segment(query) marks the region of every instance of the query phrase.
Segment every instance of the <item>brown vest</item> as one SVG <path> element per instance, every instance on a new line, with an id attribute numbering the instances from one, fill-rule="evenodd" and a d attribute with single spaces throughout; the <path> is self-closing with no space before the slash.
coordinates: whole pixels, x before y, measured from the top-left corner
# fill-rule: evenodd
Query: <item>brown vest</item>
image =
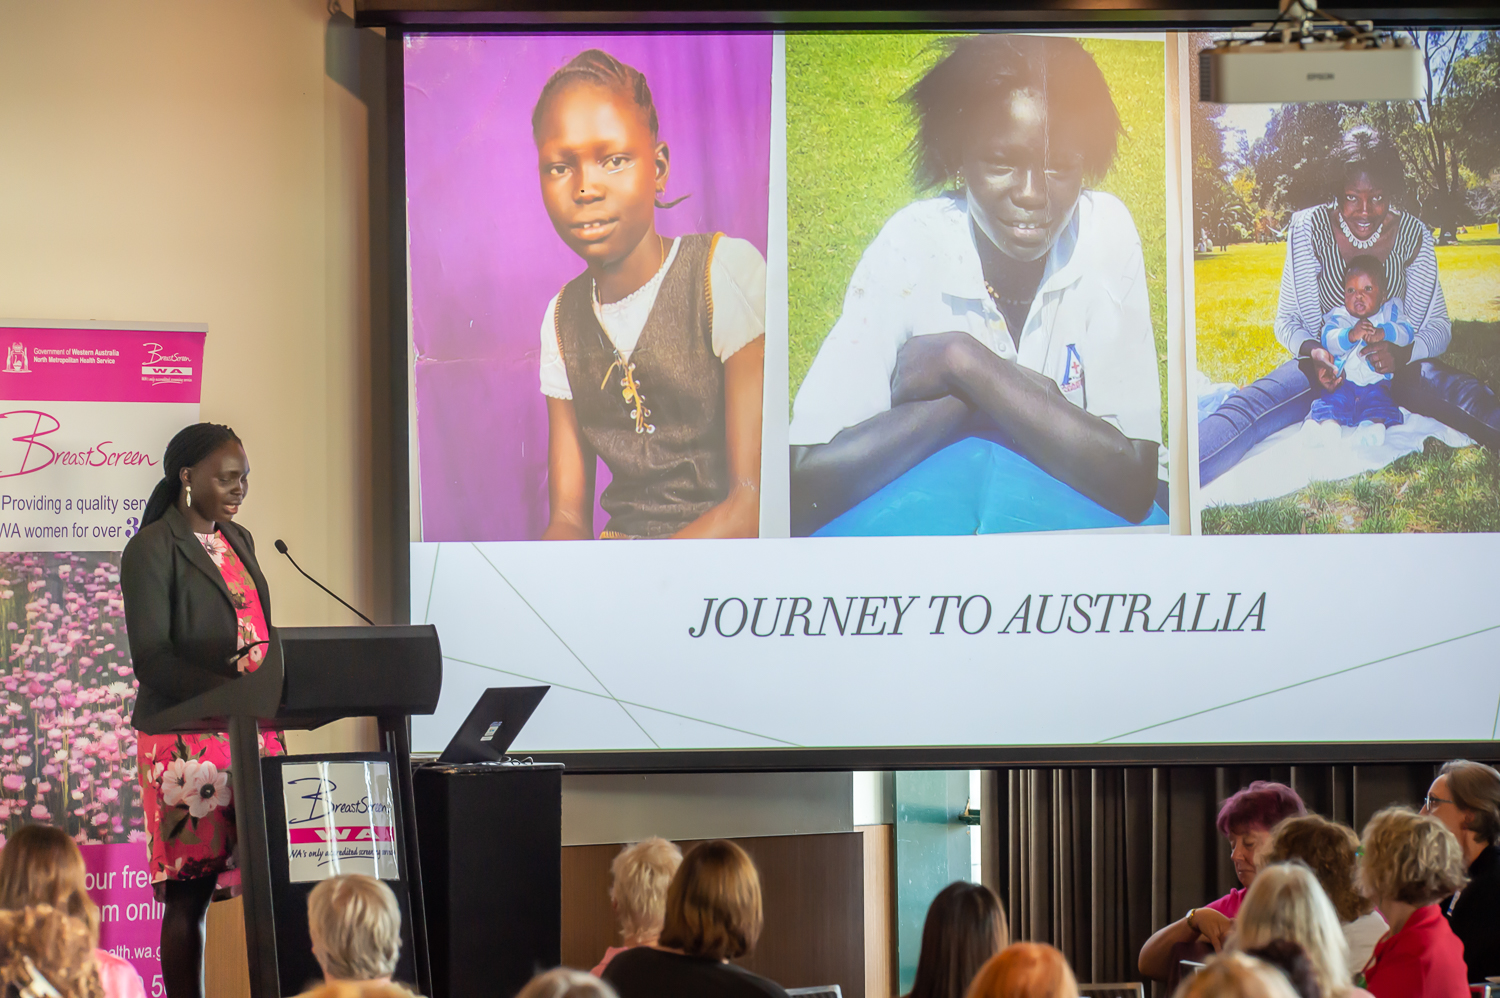
<path id="1" fill-rule="evenodd" d="M 618 357 L 592 309 L 593 283 L 587 272 L 567 284 L 559 296 L 553 323 L 565 365 L 581 434 L 609 468 L 613 477 L 599 501 L 609 515 L 608 532 L 631 537 L 659 537 L 674 533 L 726 498 L 729 486 L 726 439 L 723 364 L 713 352 L 709 269 L 718 234 L 696 234 L 683 237 L 665 277 L 625 372 L 616 362 Z M 645 410 L 637 419 L 634 404 L 625 397 L 627 373 L 633 377 Z"/>

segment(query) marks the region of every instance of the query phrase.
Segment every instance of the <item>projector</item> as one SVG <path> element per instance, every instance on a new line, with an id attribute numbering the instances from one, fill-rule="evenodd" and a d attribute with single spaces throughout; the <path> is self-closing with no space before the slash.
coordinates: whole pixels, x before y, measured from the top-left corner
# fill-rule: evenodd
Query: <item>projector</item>
<path id="1" fill-rule="evenodd" d="M 1338 40 L 1222 42 L 1199 53 L 1200 100 L 1217 103 L 1292 103 L 1330 101 L 1352 102 L 1420 99 L 1423 95 L 1422 59 L 1418 50 L 1404 39 L 1365 37 Z"/>

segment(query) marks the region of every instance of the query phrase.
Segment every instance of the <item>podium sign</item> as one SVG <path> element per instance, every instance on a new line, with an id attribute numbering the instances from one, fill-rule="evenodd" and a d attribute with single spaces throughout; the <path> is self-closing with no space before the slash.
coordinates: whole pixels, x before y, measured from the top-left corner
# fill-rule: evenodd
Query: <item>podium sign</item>
<path id="1" fill-rule="evenodd" d="M 265 757 L 260 761 L 265 800 L 270 895 L 269 920 L 277 957 L 278 996 L 302 995 L 322 974 L 312 952 L 307 920 L 308 896 L 321 881 L 338 874 L 361 873 L 379 878 L 392 890 L 401 911 L 401 951 L 394 978 L 421 991 L 415 930 L 423 912 L 418 912 L 419 868 L 412 838 L 403 824 L 413 806 L 399 794 L 397 757 L 385 752 Z"/>
<path id="2" fill-rule="evenodd" d="M 337 875 L 357 873 L 388 881 L 400 879 L 396 822 L 397 812 L 392 790 L 390 767 L 386 762 L 370 761 L 344 762 L 318 761 L 284 764 L 281 773 L 287 843 L 289 880 L 294 883 L 317 882 Z"/>

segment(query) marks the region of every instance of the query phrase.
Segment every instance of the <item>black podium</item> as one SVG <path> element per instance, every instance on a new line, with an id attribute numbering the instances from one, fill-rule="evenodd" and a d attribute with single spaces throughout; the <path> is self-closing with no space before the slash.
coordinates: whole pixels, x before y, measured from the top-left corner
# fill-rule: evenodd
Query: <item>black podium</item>
<path id="1" fill-rule="evenodd" d="M 149 734 L 228 731 L 230 744 L 251 995 L 255 998 L 273 998 L 300 993 L 317 970 L 306 942 L 305 898 L 312 885 L 291 883 L 288 878 L 289 844 L 280 774 L 288 762 L 388 762 L 395 809 L 394 832 L 399 877 L 388 881 L 403 909 L 403 965 L 397 971 L 426 994 L 432 993 L 411 774 L 408 716 L 434 712 L 441 688 L 441 654 L 435 627 L 423 626 L 272 628 L 265 658 L 257 671 L 227 680 L 214 690 L 139 720 L 136 727 Z M 351 715 L 377 717 L 381 744 L 379 753 L 259 759 L 259 733 L 264 729 L 309 730 Z M 267 777 L 276 777 L 274 797 L 267 805 Z"/>

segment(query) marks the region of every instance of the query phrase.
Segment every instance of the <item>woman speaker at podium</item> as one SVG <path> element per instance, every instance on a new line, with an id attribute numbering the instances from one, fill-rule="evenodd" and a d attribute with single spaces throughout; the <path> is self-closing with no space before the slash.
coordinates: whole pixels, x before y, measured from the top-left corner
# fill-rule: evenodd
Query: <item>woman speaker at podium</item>
<path id="1" fill-rule="evenodd" d="M 169 443 L 163 459 L 164 476 L 149 498 L 139 531 L 128 541 L 121 561 L 121 581 L 131 657 L 138 682 L 136 717 L 145 716 L 208 691 L 243 672 L 254 671 L 264 658 L 270 618 L 269 589 L 256 561 L 251 533 L 232 522 L 248 492 L 249 464 L 242 442 L 228 426 L 201 422 L 181 430 Z M 142 790 L 151 877 L 158 901 L 163 903 L 161 958 L 167 998 L 202 998 L 205 917 L 216 887 L 235 888 L 239 882 L 233 859 L 237 836 L 227 734 L 151 735 L 137 732 L 138 777 Z M 261 754 L 278 754 L 283 750 L 278 733 L 262 733 Z"/>

